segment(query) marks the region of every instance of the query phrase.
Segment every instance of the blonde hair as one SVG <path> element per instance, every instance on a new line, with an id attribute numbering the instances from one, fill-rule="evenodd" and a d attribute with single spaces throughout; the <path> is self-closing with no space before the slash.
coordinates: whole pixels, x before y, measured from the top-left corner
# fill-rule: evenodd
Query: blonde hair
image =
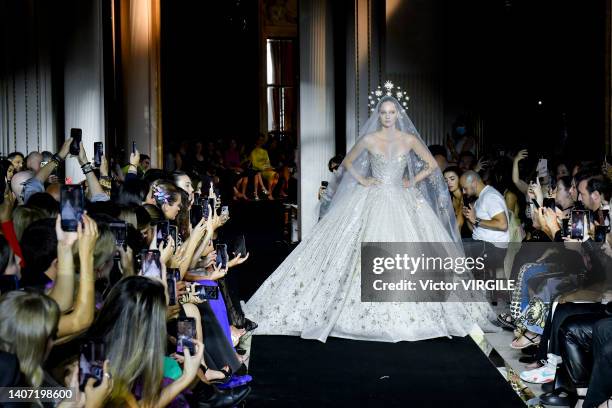
<path id="1" fill-rule="evenodd" d="M 34 292 L 12 291 L 0 297 L 0 350 L 16 355 L 19 361 L 20 369 L 29 385 L 36 387 L 40 386 L 44 376 L 42 366 L 45 359 L 50 338 L 55 335 L 59 321 L 60 313 L 57 303 L 48 296 Z"/>
<path id="2" fill-rule="evenodd" d="M 23 234 L 27 227 L 36 221 L 48 218 L 46 214 L 41 210 L 37 208 L 33 208 L 22 206 L 18 206 L 13 212 L 13 223 L 17 240 L 21 241 Z"/>
<path id="3" fill-rule="evenodd" d="M 136 213 L 133 207 L 126 207 L 122 208 L 120 214 L 118 218 L 128 224 L 131 224 L 136 229 L 138 225 Z"/>
<path id="4" fill-rule="evenodd" d="M 153 405 L 161 394 L 163 374 L 163 360 L 166 349 L 166 300 L 165 289 L 161 282 L 140 276 L 130 276 L 122 279 L 113 287 L 94 323 L 88 333 L 91 337 L 104 339 L 107 357 L 110 361 L 110 369 L 113 379 L 113 388 L 107 406 L 125 406 L 125 399 L 136 383 L 142 384 L 142 399 L 146 406 Z"/>

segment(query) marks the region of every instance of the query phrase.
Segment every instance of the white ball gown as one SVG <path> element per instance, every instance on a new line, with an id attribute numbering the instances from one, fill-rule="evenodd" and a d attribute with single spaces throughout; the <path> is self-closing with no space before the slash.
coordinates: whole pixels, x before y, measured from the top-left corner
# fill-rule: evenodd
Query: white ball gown
<path id="1" fill-rule="evenodd" d="M 352 339 L 389 342 L 412 341 L 449 336 L 465 336 L 477 327 L 485 331 L 497 330 L 489 319 L 493 318 L 491 307 L 486 302 L 458 303 L 427 303 L 407 302 L 386 303 L 361 302 L 360 257 L 361 242 L 449 242 L 453 240 L 428 201 L 417 187 L 404 188 L 403 180 L 410 154 L 392 155 L 376 154 L 367 150 L 369 173 L 381 182 L 371 186 L 355 185 L 345 199 L 334 205 L 309 234 L 293 251 L 244 306 L 246 316 L 259 324 L 254 334 L 293 335 L 325 342 L 328 336 Z"/>

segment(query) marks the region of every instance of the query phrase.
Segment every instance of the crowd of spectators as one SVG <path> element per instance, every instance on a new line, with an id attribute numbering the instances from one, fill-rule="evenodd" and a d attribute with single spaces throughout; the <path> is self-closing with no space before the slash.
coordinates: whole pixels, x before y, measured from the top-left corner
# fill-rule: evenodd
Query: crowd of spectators
<path id="1" fill-rule="evenodd" d="M 179 170 L 203 180 L 204 186 L 213 181 L 215 190 L 224 197 L 231 197 L 232 200 L 257 201 L 264 199 L 270 200 L 279 199 L 287 200 L 292 203 L 297 203 L 297 172 L 295 146 L 291 138 L 260 134 L 253 140 L 244 142 L 236 138 L 203 141 L 199 140 L 184 140 L 175 148 L 171 146 L 165 158 L 165 171 Z"/>
<path id="2" fill-rule="evenodd" d="M 230 218 L 229 209 L 221 202 L 222 181 L 232 173 L 247 172 L 236 144 L 230 144 L 222 156 L 216 156 L 216 144 L 208 144 L 205 152 L 201 143 L 194 156 L 177 155 L 176 166 L 169 171 L 151 168 L 151 159 L 135 150 L 124 167 L 102 155 L 99 168 L 92 164 L 82 143 L 76 145 L 70 137 L 56 154 L 47 152 L 15 153 L 0 161 L 1 198 L 0 207 L 0 387 L 72 387 L 78 394 L 71 400 L 43 401 L 42 406 L 81 407 L 210 407 L 235 406 L 249 394 L 248 349 L 243 344 L 257 324 L 245 318 L 224 276 L 249 258 L 243 241 L 221 242 L 217 234 Z M 64 161 L 77 159 L 86 180 L 79 184 L 64 183 Z M 239 194 L 222 196 L 227 200 L 244 198 Z M 236 183 L 227 185 L 236 191 Z"/>
<path id="3" fill-rule="evenodd" d="M 583 407 L 605 407 L 612 396 L 612 236 L 610 230 L 610 200 L 612 192 L 612 163 L 602 151 L 594 152 L 593 159 L 585 160 L 573 156 L 552 157 L 546 152 L 538 152 L 522 149 L 487 152 L 477 156 L 474 138 L 463 128 L 447 141 L 447 146 L 433 145 L 429 147 L 444 175 L 453 204 L 458 226 L 467 248 L 476 240 L 488 241 L 502 249 L 496 276 L 514 281 L 515 288 L 507 302 L 508 309 L 498 316 L 498 325 L 514 332 L 514 339 L 509 347 L 522 351 L 525 370 L 519 374 L 523 381 L 546 385 L 540 399 L 544 404 Z M 489 204 L 483 204 L 484 196 L 490 196 Z"/>

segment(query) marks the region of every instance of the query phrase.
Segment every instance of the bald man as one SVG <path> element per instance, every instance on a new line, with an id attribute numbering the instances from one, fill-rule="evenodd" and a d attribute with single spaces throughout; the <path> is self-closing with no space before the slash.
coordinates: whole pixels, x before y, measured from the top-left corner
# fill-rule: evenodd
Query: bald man
<path id="1" fill-rule="evenodd" d="M 484 252 L 487 256 L 487 267 L 491 270 L 502 268 L 509 241 L 509 230 L 508 225 L 509 215 L 504 197 L 492 186 L 485 185 L 479 174 L 471 169 L 461 174 L 460 183 L 464 196 L 477 199 L 474 203 L 463 207 L 463 214 L 469 228 L 472 232 L 473 241 L 480 241 L 484 243 Z"/>
<path id="2" fill-rule="evenodd" d="M 35 172 L 35 173 L 39 171 L 41 167 L 41 163 L 43 158 L 42 154 L 37 151 L 32 151 L 34 152 L 30 152 L 26 158 L 26 165 L 27 169 L 29 169 Z"/>

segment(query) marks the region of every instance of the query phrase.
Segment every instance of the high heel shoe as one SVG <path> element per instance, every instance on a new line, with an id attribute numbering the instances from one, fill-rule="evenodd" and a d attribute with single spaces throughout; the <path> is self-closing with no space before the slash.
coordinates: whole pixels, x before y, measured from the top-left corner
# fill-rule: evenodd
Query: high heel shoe
<path id="1" fill-rule="evenodd" d="M 208 384 L 224 384 L 228 382 L 229 382 L 232 377 L 232 372 L 231 368 L 227 367 L 227 366 L 222 369 L 216 371 L 222 372 L 224 376 L 223 378 L 210 380 L 206 379 L 206 374 L 209 370 L 209 368 L 207 367 L 201 366 L 203 374 L 201 380 Z"/>

